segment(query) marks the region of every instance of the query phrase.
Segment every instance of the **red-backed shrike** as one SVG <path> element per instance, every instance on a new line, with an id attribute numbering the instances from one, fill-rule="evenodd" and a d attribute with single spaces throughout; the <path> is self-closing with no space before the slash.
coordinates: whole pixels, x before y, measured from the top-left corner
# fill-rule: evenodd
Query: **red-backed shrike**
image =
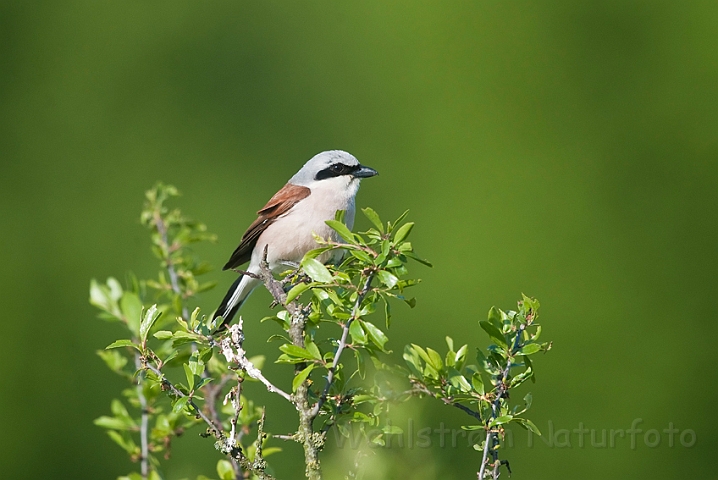
<path id="1" fill-rule="evenodd" d="M 241 242 L 222 270 L 237 268 L 249 261 L 246 271 L 258 274 L 266 245 L 269 268 L 275 273 L 290 263 L 299 263 L 307 252 L 318 247 L 313 235 L 340 241 L 335 231 L 326 225 L 325 221 L 333 219 L 338 210 L 345 210 L 344 222 L 351 230 L 355 216 L 355 197 L 359 188 L 361 179 L 377 175 L 377 170 L 361 165 L 353 155 L 343 151 L 336 150 L 319 153 L 307 162 L 269 201 L 258 213 L 258 217 L 249 227 L 242 237 Z M 248 275 L 241 275 L 232 285 L 216 311 L 214 317 L 222 316 L 226 325 L 260 281 Z M 316 258 L 322 262 L 337 260 L 338 251 L 329 251 Z"/>

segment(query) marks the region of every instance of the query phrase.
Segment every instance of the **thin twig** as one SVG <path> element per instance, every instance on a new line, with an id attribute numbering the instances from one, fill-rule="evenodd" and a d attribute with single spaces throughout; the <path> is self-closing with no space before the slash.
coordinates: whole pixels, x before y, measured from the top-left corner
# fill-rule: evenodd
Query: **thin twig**
<path id="1" fill-rule="evenodd" d="M 233 416 L 230 420 L 231 430 L 229 437 L 230 444 L 234 447 L 241 448 L 240 442 L 243 432 L 237 430 L 237 426 L 242 408 L 241 402 L 242 378 L 237 376 L 237 385 L 229 390 L 222 403 L 225 404 L 230 400 L 235 412 Z M 239 479 L 242 474 L 242 469 L 238 462 L 233 458 L 231 458 L 232 465 L 236 478 Z"/>
<path id="2" fill-rule="evenodd" d="M 211 383 L 205 386 L 205 400 L 204 407 L 207 411 L 208 415 L 215 424 L 220 425 L 222 423 L 218 413 L 216 405 L 219 399 L 221 392 L 231 378 L 236 375 L 223 374 L 221 377 L 219 382 L 215 385 L 211 384 Z"/>
<path id="3" fill-rule="evenodd" d="M 216 406 L 222 391 L 226 385 L 233 377 L 236 378 L 236 374 L 223 374 L 216 386 L 209 382 L 203 389 L 205 396 L 204 408 L 206 409 L 209 417 L 215 425 L 223 425 Z M 230 463 L 232 464 L 233 470 L 237 479 L 241 478 L 242 472 L 241 467 L 235 458 L 230 457 Z M 243 434 L 241 431 L 237 436 L 237 443 L 239 440 Z"/>
<path id="4" fill-rule="evenodd" d="M 258 422 L 254 465 L 256 469 L 262 472 L 266 469 L 266 462 L 263 456 L 263 443 L 267 436 L 264 432 L 265 418 L 265 409 L 263 406 L 262 411 L 260 418 Z"/>
<path id="5" fill-rule="evenodd" d="M 149 370 L 156 375 L 164 386 L 170 389 L 173 394 L 178 397 L 183 398 L 188 396 L 171 383 L 159 369 L 149 363 L 144 362 L 142 368 Z M 195 412 L 196 416 L 205 422 L 209 427 L 213 431 L 209 432 L 216 436 L 219 435 L 223 436 L 221 425 L 215 425 L 211 419 L 199 408 L 191 397 L 188 402 L 188 403 Z"/>
<path id="6" fill-rule="evenodd" d="M 170 247 L 168 235 L 168 230 L 160 213 L 158 211 L 155 216 L 155 224 L 164 244 L 167 255 L 165 259 L 167 272 L 170 278 L 170 284 L 174 293 L 181 296 L 184 295 L 179 284 L 179 278 L 171 258 Z M 181 311 L 182 316 L 185 320 L 189 319 L 189 313 L 187 307 L 183 304 Z"/>
<path id="7" fill-rule="evenodd" d="M 240 446 L 232 443 L 225 434 L 220 426 L 215 425 L 212 421 L 197 405 L 191 397 L 190 397 L 187 403 L 191 408 L 196 416 L 208 425 L 208 432 L 218 440 L 217 447 L 221 452 L 237 461 L 243 469 L 250 471 L 256 475 L 262 480 L 274 480 L 274 478 L 263 470 L 259 468 L 244 455 Z M 164 374 L 156 367 L 144 361 L 142 365 L 142 368 L 150 371 L 157 376 L 164 387 L 169 389 L 176 396 L 182 398 L 188 397 L 166 378 Z"/>
<path id="8" fill-rule="evenodd" d="M 299 429 L 292 439 L 302 444 L 305 458 L 305 475 L 310 480 L 321 480 L 322 476 L 319 458 L 319 452 L 323 447 L 324 435 L 313 432 L 313 425 L 312 408 L 309 402 L 309 389 L 306 381 L 297 387 L 292 399 L 299 416 Z M 267 261 L 267 248 L 265 247 L 263 254 L 263 259 L 260 263 L 260 271 L 258 275 L 276 303 L 284 306 L 291 316 L 290 324 L 288 331 L 292 344 L 299 347 L 304 348 L 304 331 L 309 311 L 300 307 L 296 302 L 287 302 L 287 295 L 284 291 L 282 283 L 274 279 Z M 295 365 L 295 374 L 306 366 L 300 363 Z"/>
<path id="9" fill-rule="evenodd" d="M 149 430 L 148 425 L 149 421 L 148 404 L 143 391 L 142 376 L 138 376 L 138 382 L 136 388 L 141 411 L 140 436 L 141 453 L 140 464 L 140 471 L 143 479 L 147 479 L 149 474 Z M 142 367 L 140 354 L 136 351 L 135 356 L 135 366 L 138 370 Z"/>
<path id="10" fill-rule="evenodd" d="M 223 338 L 220 342 L 220 348 L 227 361 L 231 363 L 235 363 L 252 378 L 258 380 L 265 385 L 266 389 L 271 393 L 275 393 L 286 399 L 287 401 L 292 402 L 291 396 L 278 387 L 271 383 L 255 365 L 247 358 L 246 353 L 242 346 L 244 336 L 242 330 L 242 318 L 240 317 L 239 322 L 229 327 L 230 336 Z"/>
<path id="11" fill-rule="evenodd" d="M 519 327 L 511 349 L 507 357 L 507 363 L 499 379 L 496 397 L 491 405 L 492 409 L 491 420 L 497 418 L 502 399 L 506 394 L 508 387 L 506 383 L 512 364 L 513 357 L 521 346 L 521 338 L 526 325 L 522 324 Z M 487 434 L 484 447 L 481 466 L 478 476 L 479 480 L 483 480 L 485 474 L 489 449 L 491 444 L 496 444 L 497 438 L 497 432 L 490 428 L 487 428 Z M 494 450 L 492 453 L 494 467 L 492 477 L 497 480 L 499 474 L 499 469 L 498 454 Z"/>
<path id="12" fill-rule="evenodd" d="M 473 417 L 482 422 L 482 417 L 481 419 L 480 413 L 462 404 L 453 402 L 454 399 L 451 397 L 437 396 L 432 392 L 424 385 L 419 383 L 414 383 L 414 391 L 426 394 L 430 396 L 434 396 L 442 401 L 445 405 L 453 406 L 463 411 L 469 415 Z"/>
<path id="13" fill-rule="evenodd" d="M 358 295 L 352 311 L 352 314 L 343 327 L 342 335 L 339 342 L 338 342 L 332 365 L 328 371 L 326 384 L 318 400 L 311 411 L 312 418 L 316 418 L 319 413 L 321 408 L 326 401 L 330 389 L 333 383 L 335 374 L 342 354 L 347 345 L 346 343 L 352 322 L 358 319 L 361 306 L 361 304 L 371 288 L 371 283 L 377 271 L 373 270 L 367 276 L 365 282 Z"/>
<path id="14" fill-rule="evenodd" d="M 478 480 L 483 480 L 485 475 L 485 469 L 488 456 L 489 447 L 493 432 L 489 428 L 486 435 L 484 448 L 482 457 L 482 461 L 480 470 L 477 476 Z"/>

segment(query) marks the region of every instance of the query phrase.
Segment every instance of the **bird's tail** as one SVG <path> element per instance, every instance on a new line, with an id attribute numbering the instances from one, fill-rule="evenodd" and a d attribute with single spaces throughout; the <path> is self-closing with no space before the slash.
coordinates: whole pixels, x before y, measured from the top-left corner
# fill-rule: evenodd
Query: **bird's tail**
<path id="1" fill-rule="evenodd" d="M 213 319 L 222 316 L 224 321 L 218 329 L 223 330 L 230 322 L 259 281 L 246 275 L 241 275 L 231 286 L 213 316 Z"/>

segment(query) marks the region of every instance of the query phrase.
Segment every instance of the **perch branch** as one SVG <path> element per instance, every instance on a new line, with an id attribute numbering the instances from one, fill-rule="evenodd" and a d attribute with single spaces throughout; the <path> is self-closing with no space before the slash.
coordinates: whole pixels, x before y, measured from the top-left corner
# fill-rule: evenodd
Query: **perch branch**
<path id="1" fill-rule="evenodd" d="M 313 420 L 319 413 L 321 408 L 326 401 L 330 389 L 334 381 L 334 377 L 342 354 L 347 345 L 346 343 L 351 325 L 359 317 L 359 313 L 361 308 L 361 304 L 371 288 L 371 283 L 376 273 L 375 271 L 371 271 L 367 276 L 365 281 L 358 295 L 352 311 L 352 316 L 348 319 L 343 328 L 342 335 L 338 343 L 332 364 L 328 371 L 326 384 L 322 393 L 313 408 L 311 413 Z"/>

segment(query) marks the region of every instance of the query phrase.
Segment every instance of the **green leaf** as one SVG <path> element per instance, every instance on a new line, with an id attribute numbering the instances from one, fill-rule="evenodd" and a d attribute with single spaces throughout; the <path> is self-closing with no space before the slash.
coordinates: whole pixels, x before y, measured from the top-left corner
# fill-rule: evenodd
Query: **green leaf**
<path id="1" fill-rule="evenodd" d="M 278 453 L 283 451 L 281 447 L 271 447 L 267 448 L 264 448 L 262 452 L 265 458 L 273 454 Z"/>
<path id="2" fill-rule="evenodd" d="M 510 382 L 510 387 L 513 388 L 517 387 L 533 376 L 533 371 L 531 367 L 527 367 L 527 369 L 519 374 L 512 378 Z"/>
<path id="3" fill-rule="evenodd" d="M 484 395 L 485 391 L 484 386 L 483 379 L 480 373 L 477 372 L 473 374 L 472 379 L 472 385 L 474 389 L 478 394 L 483 395 Z"/>
<path id="4" fill-rule="evenodd" d="M 111 411 L 116 417 L 124 419 L 129 423 L 134 424 L 134 422 L 130 416 L 128 410 L 121 401 L 117 399 L 113 399 L 111 403 Z"/>
<path id="5" fill-rule="evenodd" d="M 356 241 L 352 232 L 348 228 L 347 226 L 340 222 L 335 220 L 328 220 L 324 222 L 339 234 L 340 237 L 351 244 L 356 244 Z"/>
<path id="6" fill-rule="evenodd" d="M 380 233 L 384 234 L 384 226 L 378 214 L 374 210 L 368 207 L 362 209 L 362 211 L 365 216 L 377 229 Z"/>
<path id="7" fill-rule="evenodd" d="M 501 329 L 503 325 L 503 319 L 502 314 L 500 310 L 494 306 L 492 306 L 488 313 L 488 321 L 492 324 L 499 329 Z"/>
<path id="8" fill-rule="evenodd" d="M 431 365 L 432 361 L 426 351 L 420 346 L 415 344 L 411 344 L 413 348 L 413 351 L 417 353 L 419 357 L 425 361 L 427 363 Z"/>
<path id="9" fill-rule="evenodd" d="M 396 232 L 394 236 L 394 242 L 398 244 L 407 238 L 414 226 L 414 222 L 408 222 L 400 227 Z"/>
<path id="10" fill-rule="evenodd" d="M 146 310 L 141 324 L 140 325 L 140 339 L 142 343 L 146 342 L 147 336 L 150 330 L 154 324 L 161 314 L 156 304 L 154 304 Z"/>
<path id="11" fill-rule="evenodd" d="M 513 420 L 517 422 L 520 426 L 526 429 L 539 436 L 541 436 L 541 433 L 537 426 L 530 420 L 525 418 L 514 418 Z"/>
<path id="12" fill-rule="evenodd" d="M 360 250 L 352 249 L 348 251 L 350 252 L 349 253 L 356 258 L 367 264 L 373 264 L 373 259 L 365 252 Z"/>
<path id="13" fill-rule="evenodd" d="M 384 316 L 386 327 L 388 329 L 390 324 L 391 326 L 391 305 L 389 305 L 389 300 L 385 296 L 384 301 Z"/>
<path id="14" fill-rule="evenodd" d="M 106 416 L 102 416 L 96 419 L 95 419 L 93 423 L 98 426 L 104 428 L 118 430 L 130 430 L 136 427 L 136 426 L 129 422 L 123 419 L 114 417 Z"/>
<path id="15" fill-rule="evenodd" d="M 528 410 L 531 407 L 532 403 L 532 395 L 530 392 L 526 394 L 524 398 L 525 406 L 524 411 Z"/>
<path id="16" fill-rule="evenodd" d="M 172 409 L 174 413 L 180 413 L 187 405 L 189 401 L 189 397 L 185 396 L 185 397 L 178 398 L 174 404 Z"/>
<path id="17" fill-rule="evenodd" d="M 305 342 L 305 349 L 312 355 L 314 359 L 321 360 L 322 356 L 320 351 L 316 344 L 310 340 L 307 339 Z"/>
<path id="18" fill-rule="evenodd" d="M 277 316 L 268 316 L 261 319 L 259 323 L 264 323 L 265 321 L 269 321 L 269 320 L 277 322 L 281 328 L 285 329 L 285 330 L 289 328 L 289 325 L 287 321 Z"/>
<path id="19" fill-rule="evenodd" d="M 183 331 L 176 331 L 173 335 L 173 341 L 172 345 L 175 347 L 188 343 L 194 342 L 200 340 L 200 337 L 197 335 L 189 332 Z"/>
<path id="20" fill-rule="evenodd" d="M 292 382 L 292 392 L 296 392 L 297 390 L 304 382 L 308 377 L 313 369 L 315 365 L 311 364 L 295 375 Z"/>
<path id="21" fill-rule="evenodd" d="M 183 367 L 186 375 L 189 390 L 192 391 L 194 388 L 194 374 L 191 369 L 189 365 L 183 363 Z"/>
<path id="22" fill-rule="evenodd" d="M 128 362 L 128 359 L 116 350 L 100 350 L 96 352 L 102 359 L 111 370 L 117 373 L 122 373 L 122 370 Z"/>
<path id="23" fill-rule="evenodd" d="M 199 325 L 200 321 L 199 316 L 200 312 L 200 308 L 196 307 L 193 311 L 190 316 L 189 325 L 192 330 L 195 330 Z"/>
<path id="24" fill-rule="evenodd" d="M 541 350 L 541 346 L 538 344 L 534 343 L 523 346 L 516 354 L 519 355 L 530 355 L 538 352 Z"/>
<path id="25" fill-rule="evenodd" d="M 103 310 L 110 310 L 110 302 L 105 292 L 96 279 L 92 279 L 90 286 L 90 298 L 89 300 L 92 305 Z"/>
<path id="26" fill-rule="evenodd" d="M 329 251 L 334 249 L 336 247 L 330 246 L 324 246 L 326 247 L 321 247 L 311 250 L 304 255 L 304 259 L 312 258 L 316 258 L 325 252 Z"/>
<path id="27" fill-rule="evenodd" d="M 406 344 L 403 354 L 403 358 L 407 364 L 410 370 L 418 377 L 422 377 L 421 369 L 422 371 L 421 361 L 417 352 L 417 350 Z"/>
<path id="28" fill-rule="evenodd" d="M 209 377 L 205 377 L 200 379 L 199 384 L 198 382 L 195 386 L 195 390 L 199 390 L 205 386 L 213 381 L 213 378 Z"/>
<path id="29" fill-rule="evenodd" d="M 327 268 L 319 261 L 313 258 L 304 258 L 301 264 L 301 266 L 306 274 L 316 282 L 325 283 L 330 283 L 333 281 L 333 277 Z"/>
<path id="30" fill-rule="evenodd" d="M 125 292 L 120 301 L 120 308 L 128 324 L 128 328 L 132 331 L 134 335 L 139 335 L 139 329 L 142 317 L 142 303 L 138 295 L 133 292 Z"/>
<path id="31" fill-rule="evenodd" d="M 335 213 L 334 220 L 338 221 L 339 222 L 344 223 L 344 221 L 346 214 L 346 210 L 342 210 L 344 209 L 340 210 L 337 210 Z"/>
<path id="32" fill-rule="evenodd" d="M 407 252 L 403 252 L 403 255 L 416 261 L 424 265 L 429 267 L 433 267 L 432 263 L 431 263 L 427 260 L 420 257 L 413 252 L 405 251 Z"/>
<path id="33" fill-rule="evenodd" d="M 280 350 L 288 355 L 311 360 L 315 358 L 309 351 L 305 349 L 292 344 L 284 344 L 279 347 Z"/>
<path id="34" fill-rule="evenodd" d="M 360 378 L 364 379 L 366 374 L 366 368 L 364 358 L 361 351 L 355 348 L 354 352 L 357 363 L 357 371 L 359 374 Z M 355 399 L 355 404 L 356 402 L 356 397 Z"/>
<path id="35" fill-rule="evenodd" d="M 390 225 L 389 231 L 390 231 L 395 228 L 398 224 L 402 222 L 409 212 L 409 210 L 405 210 L 392 224 L 390 221 L 389 227 Z"/>
<path id="36" fill-rule="evenodd" d="M 443 366 L 442 358 L 439 353 L 432 349 L 427 347 L 426 351 L 430 360 L 429 363 L 438 371 L 442 370 Z"/>
<path id="37" fill-rule="evenodd" d="M 165 330 L 161 330 L 156 332 L 152 335 L 159 340 L 166 340 L 172 338 L 174 332 Z"/>
<path id="38" fill-rule="evenodd" d="M 286 302 L 289 303 L 293 301 L 298 297 L 304 292 L 310 288 L 308 284 L 302 282 L 296 285 L 287 293 L 287 297 Z"/>
<path id="39" fill-rule="evenodd" d="M 363 345 L 367 343 L 367 337 L 361 324 L 359 321 L 353 321 L 349 328 L 349 332 L 352 338 L 352 342 Z"/>
<path id="40" fill-rule="evenodd" d="M 384 332 L 370 322 L 360 321 L 365 330 L 368 332 L 370 340 L 378 347 L 383 351 L 385 345 L 388 341 L 388 337 L 386 336 Z"/>
<path id="41" fill-rule="evenodd" d="M 384 270 L 381 270 L 377 272 L 378 279 L 385 285 L 390 288 L 393 288 L 397 284 L 399 280 L 396 276 L 389 272 Z"/>
<path id="42" fill-rule="evenodd" d="M 461 430 L 462 429 L 466 431 L 475 431 L 484 429 L 484 426 L 482 425 L 469 425 L 467 426 L 461 426 Z"/>
<path id="43" fill-rule="evenodd" d="M 118 480 L 144 480 L 144 479 L 141 474 L 134 472 L 133 472 L 126 476 L 121 476 L 116 479 Z"/>
<path id="44" fill-rule="evenodd" d="M 131 340 L 123 339 L 122 340 L 118 340 L 107 346 L 105 349 L 106 350 L 123 347 L 131 347 L 136 349 L 139 350 L 139 347 L 132 342 Z"/>
<path id="45" fill-rule="evenodd" d="M 110 438 L 118 445 L 125 450 L 128 454 L 133 455 L 137 451 L 137 446 L 129 436 L 124 436 L 118 432 L 110 430 L 107 433 Z M 138 475 L 141 480 L 143 479 Z"/>
<path id="46" fill-rule="evenodd" d="M 220 459 L 217 464 L 216 469 L 220 480 L 235 480 L 234 470 L 231 463 L 228 460 Z"/>
<path id="47" fill-rule="evenodd" d="M 465 344 L 456 352 L 454 361 L 457 369 L 461 370 L 463 367 L 465 363 L 467 350 L 468 350 L 468 345 Z"/>
<path id="48" fill-rule="evenodd" d="M 452 367 L 448 368 L 449 382 L 452 386 L 458 389 L 463 392 L 469 392 L 472 388 L 464 376 L 458 371 Z"/>
<path id="49" fill-rule="evenodd" d="M 129 435 L 123 435 L 118 432 L 111 430 L 107 434 L 112 440 L 114 442 L 130 455 L 134 455 L 138 449 L 132 439 Z M 136 478 L 131 475 L 130 477 L 121 477 L 124 478 Z M 142 480 L 142 477 L 138 475 L 138 477 Z"/>
<path id="50" fill-rule="evenodd" d="M 513 415 L 503 415 L 493 419 L 489 424 L 489 427 L 492 427 L 508 423 L 513 419 Z"/>
<path id="51" fill-rule="evenodd" d="M 509 348 L 502 332 L 497 328 L 493 324 L 486 321 L 480 321 L 480 325 L 497 345 L 505 349 Z"/>

